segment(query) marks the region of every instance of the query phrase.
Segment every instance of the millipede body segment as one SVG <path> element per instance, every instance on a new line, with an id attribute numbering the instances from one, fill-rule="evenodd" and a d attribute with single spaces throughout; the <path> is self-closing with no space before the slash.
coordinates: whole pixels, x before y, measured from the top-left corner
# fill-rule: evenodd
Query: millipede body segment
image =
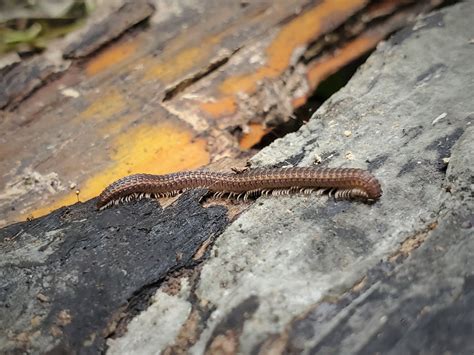
<path id="1" fill-rule="evenodd" d="M 137 174 L 126 176 L 114 182 L 105 189 L 100 195 L 97 202 L 98 209 L 102 209 L 114 204 L 135 198 L 154 197 L 167 197 L 176 195 L 186 190 L 196 188 L 206 188 L 217 197 L 231 197 L 247 199 L 248 197 L 266 194 L 281 195 L 293 192 L 310 193 L 315 191 L 320 194 L 326 192 L 338 198 L 351 199 L 359 199 L 369 202 L 377 200 L 382 194 L 381 186 L 376 178 L 366 170 L 350 168 L 291 167 L 293 168 L 265 168 L 249 169 L 239 173 L 203 171 L 193 171 L 181 172 L 163 175 Z"/>

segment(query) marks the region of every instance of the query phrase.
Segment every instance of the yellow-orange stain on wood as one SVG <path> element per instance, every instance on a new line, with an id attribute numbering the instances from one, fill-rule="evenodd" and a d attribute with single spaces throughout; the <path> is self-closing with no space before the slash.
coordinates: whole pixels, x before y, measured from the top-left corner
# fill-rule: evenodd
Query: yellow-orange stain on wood
<path id="1" fill-rule="evenodd" d="M 302 96 L 295 98 L 292 99 L 291 104 L 293 108 L 297 108 L 305 104 L 307 100 L 308 96 L 307 95 L 303 95 L 305 96 Z"/>
<path id="2" fill-rule="evenodd" d="M 134 54 L 135 54 L 140 44 L 140 42 L 136 40 L 127 42 L 115 44 L 105 49 L 99 54 L 91 59 L 88 63 L 86 67 L 86 71 L 87 75 L 92 76 L 111 68 L 120 63 L 124 63 Z"/>
<path id="3" fill-rule="evenodd" d="M 230 77 L 223 81 L 219 87 L 219 93 L 224 96 L 209 106 L 201 106 L 206 113 L 215 118 L 222 117 L 213 115 L 220 112 L 213 107 L 230 106 L 229 102 L 233 101 L 232 105 L 236 105 L 235 100 L 235 95 L 239 92 L 244 92 L 251 95 L 256 90 L 258 82 L 264 79 L 273 79 L 279 77 L 289 66 L 295 49 L 306 46 L 310 42 L 315 40 L 325 32 L 329 21 L 339 23 L 364 6 L 368 0 L 326 0 L 294 19 L 284 26 L 266 50 L 266 64 L 250 74 L 246 74 Z M 206 111 L 206 108 L 211 108 L 211 110 Z M 219 103 L 222 99 L 225 103 Z"/>
<path id="4" fill-rule="evenodd" d="M 116 136 L 124 132 L 131 123 L 136 121 L 141 117 L 141 113 L 137 111 L 132 112 L 127 114 L 123 114 L 119 115 L 108 121 L 104 124 L 95 128 L 105 136 Z"/>
<path id="5" fill-rule="evenodd" d="M 231 97 L 226 97 L 219 100 L 207 102 L 203 102 L 199 104 L 201 110 L 209 115 L 214 118 L 219 117 L 228 116 L 234 114 L 237 110 L 236 101 Z"/>
<path id="6" fill-rule="evenodd" d="M 295 49 L 302 46 L 306 46 L 310 42 L 314 40 L 324 33 L 328 20 L 339 22 L 366 4 L 367 0 L 355 0 L 351 1 L 343 0 L 327 0 L 293 20 L 283 27 L 274 40 L 266 50 L 267 60 L 266 64 L 255 72 L 247 75 L 231 77 L 224 81 L 220 87 L 220 91 L 224 94 L 234 94 L 240 91 L 248 92 L 253 92 L 256 88 L 257 82 L 265 78 L 275 78 L 279 76 L 289 67 L 291 58 Z"/>
<path id="7" fill-rule="evenodd" d="M 269 132 L 270 132 L 270 129 L 265 127 L 261 124 L 257 123 L 250 123 L 248 127 L 249 127 L 249 131 L 245 133 L 242 137 L 239 142 L 240 147 L 245 150 L 252 148 L 255 144 L 259 143 L 263 136 Z"/>
<path id="8" fill-rule="evenodd" d="M 307 77 L 311 88 L 314 88 L 322 81 L 339 70 L 344 65 L 356 59 L 374 47 L 381 39 L 379 36 L 372 35 L 368 34 L 369 35 L 363 35 L 339 49 L 329 57 L 322 58 L 310 66 L 307 73 Z"/>
<path id="9" fill-rule="evenodd" d="M 95 97 L 95 101 L 92 102 L 89 107 L 79 114 L 78 118 L 87 120 L 92 119 L 98 122 L 107 120 L 109 118 L 124 111 L 127 107 L 125 98 L 117 89 L 111 89 L 107 92 L 102 94 L 100 93 Z"/>
<path id="10" fill-rule="evenodd" d="M 157 64 L 155 58 L 152 59 L 148 58 L 144 59 L 143 64 L 145 68 L 148 68 L 143 76 L 145 81 L 159 80 L 165 84 L 169 84 L 185 77 L 187 72 L 190 72 L 194 67 L 197 71 L 201 69 L 203 63 L 209 63 L 212 48 L 216 46 L 224 33 L 215 35 L 203 40 L 199 47 L 187 47 L 178 51 L 170 58 L 158 58 L 159 62 Z"/>
<path id="11" fill-rule="evenodd" d="M 196 139 L 193 132 L 185 127 L 168 122 L 164 122 L 155 126 L 145 125 L 139 126 L 123 135 L 118 136 L 113 143 L 111 149 L 112 153 L 110 166 L 103 171 L 90 178 L 78 187 L 80 191 L 79 197 L 81 201 L 85 201 L 98 195 L 110 183 L 128 174 L 141 173 L 162 174 L 184 170 L 193 169 L 208 164 L 210 159 L 206 141 L 202 139 Z M 46 214 L 57 208 L 78 202 L 75 191 L 71 191 L 67 195 L 47 206 L 37 209 L 31 213 L 35 218 Z"/>

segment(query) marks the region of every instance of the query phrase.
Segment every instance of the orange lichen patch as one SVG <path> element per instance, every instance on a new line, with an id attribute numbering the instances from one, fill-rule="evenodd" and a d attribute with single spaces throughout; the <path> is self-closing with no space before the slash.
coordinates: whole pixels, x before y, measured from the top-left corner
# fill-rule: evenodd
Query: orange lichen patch
<path id="1" fill-rule="evenodd" d="M 210 102 L 204 102 L 199 105 L 202 111 L 213 118 L 217 118 L 234 114 L 237 110 L 237 106 L 234 98 L 230 97 L 226 97 L 221 99 Z"/>
<path id="2" fill-rule="evenodd" d="M 91 105 L 78 116 L 79 119 L 93 119 L 97 121 L 101 121 L 121 112 L 126 108 L 126 102 L 125 98 L 117 89 L 112 89 L 103 95 L 99 95 L 91 104 Z"/>
<path id="3" fill-rule="evenodd" d="M 139 41 L 130 41 L 128 42 L 115 44 L 112 46 L 107 48 L 99 54 L 91 59 L 88 63 L 86 67 L 86 74 L 90 76 L 95 75 L 120 63 L 126 62 L 132 54 L 136 53 L 136 51 L 139 45 Z"/>
<path id="4" fill-rule="evenodd" d="M 354 60 L 372 48 L 381 40 L 381 36 L 379 36 L 374 33 L 366 33 L 343 47 L 331 55 L 322 58 L 310 66 L 307 73 L 308 80 L 311 88 L 315 88 L 319 83 L 337 71 L 343 66 Z"/>
<path id="5" fill-rule="evenodd" d="M 121 133 L 124 129 L 126 127 L 131 123 L 135 121 L 140 118 L 141 112 L 134 111 L 128 114 L 121 114 L 108 121 L 103 125 L 99 125 L 101 126 L 96 128 L 100 132 L 105 136 L 115 136 Z"/>
<path id="6" fill-rule="evenodd" d="M 305 104 L 307 100 L 307 95 L 303 95 L 305 96 L 298 97 L 293 99 L 291 104 L 293 108 L 298 108 Z"/>
<path id="7" fill-rule="evenodd" d="M 371 4 L 369 8 L 368 7 L 367 12 L 368 13 L 364 14 L 365 19 L 363 20 L 368 21 L 374 18 L 383 16 L 391 14 L 396 8 L 401 6 L 403 2 L 399 0 L 384 0 L 386 1 Z"/>
<path id="8" fill-rule="evenodd" d="M 192 131 L 180 125 L 165 122 L 155 126 L 145 125 L 139 126 L 116 138 L 112 145 L 111 151 L 114 152 L 111 157 L 112 164 L 104 170 L 89 179 L 80 186 L 80 200 L 84 201 L 97 196 L 109 184 L 119 178 L 129 174 L 144 172 L 155 174 L 161 174 L 196 168 L 209 163 L 210 157 L 206 148 L 207 144 L 204 139 L 195 139 Z M 72 190 L 69 194 L 49 205 L 31 212 L 34 217 L 38 217 L 62 206 L 77 202 L 76 192 Z"/>
<path id="9" fill-rule="evenodd" d="M 165 83 L 170 83 L 183 78 L 183 76 L 193 68 L 200 69 L 199 63 L 208 63 L 213 48 L 219 41 L 223 34 L 222 32 L 221 34 L 212 36 L 202 41 L 199 47 L 187 47 L 179 51 L 171 57 L 166 59 L 160 58 L 158 63 L 156 63 L 156 59 L 145 58 L 143 62 L 145 68 L 149 68 L 144 75 L 144 80 L 159 80 Z"/>
<path id="10" fill-rule="evenodd" d="M 199 47 L 195 47 L 193 48 L 186 49 L 181 52 L 173 59 L 172 63 L 167 61 L 161 61 L 157 64 L 151 65 L 145 74 L 145 80 L 160 80 L 164 82 L 171 82 L 177 79 L 194 66 L 195 62 L 200 61 L 208 54 Z"/>
<path id="11" fill-rule="evenodd" d="M 270 132 L 270 129 L 265 127 L 261 124 L 257 123 L 250 123 L 248 127 L 249 127 L 249 131 L 244 134 L 240 140 L 239 144 L 242 149 L 247 150 L 254 146 L 255 144 L 259 143 L 263 136 L 269 132 Z"/>
<path id="12" fill-rule="evenodd" d="M 267 59 L 267 63 L 253 73 L 239 76 L 231 77 L 225 80 L 220 87 L 220 91 L 225 95 L 234 95 L 239 92 L 253 93 L 256 89 L 257 82 L 265 78 L 274 78 L 279 76 L 289 67 L 294 50 L 305 45 L 314 40 L 327 31 L 328 27 L 334 24 L 338 24 L 365 5 L 368 0 L 354 0 L 350 1 L 344 0 L 327 0 L 322 2 L 312 9 L 297 17 L 293 20 L 283 27 L 266 51 Z"/>

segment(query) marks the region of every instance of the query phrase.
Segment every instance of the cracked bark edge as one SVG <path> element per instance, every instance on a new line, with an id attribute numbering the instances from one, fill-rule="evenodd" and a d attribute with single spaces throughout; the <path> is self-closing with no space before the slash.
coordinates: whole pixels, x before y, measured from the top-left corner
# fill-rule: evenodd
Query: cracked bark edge
<path id="1" fill-rule="evenodd" d="M 164 94 L 162 101 L 163 103 L 167 101 L 171 100 L 177 95 L 185 90 L 189 87 L 203 78 L 209 75 L 218 70 L 228 62 L 230 58 L 236 54 L 241 48 L 239 47 L 230 52 L 223 55 L 211 61 L 208 66 L 200 69 L 196 72 L 188 76 L 181 79 L 180 81 L 165 89 Z"/>
<path id="2" fill-rule="evenodd" d="M 310 97 L 317 88 L 320 83 L 334 73 L 360 58 L 373 49 L 369 47 L 357 57 L 350 59 L 330 72 L 325 73 L 317 83 L 308 78 L 308 73 L 318 67 L 318 63 L 324 64 L 332 60 L 344 46 L 363 37 L 378 37 L 379 41 L 411 22 L 420 14 L 424 13 L 441 4 L 443 0 L 435 0 L 431 2 L 427 1 L 419 3 L 413 1 L 403 2 L 395 5 L 391 2 L 387 2 L 389 8 L 384 11 L 379 11 L 373 2 L 350 17 L 333 30 L 309 43 L 306 49 L 294 59 L 295 63 L 291 64 L 287 70 L 275 79 L 263 79 L 258 83 L 255 92 L 236 95 L 237 112 L 241 112 L 243 117 L 239 121 L 263 123 L 265 126 L 276 127 L 290 123 L 294 115 L 294 111 L 302 106 L 300 99 Z M 295 93 L 304 93 L 303 96 L 295 96 Z M 231 118 L 234 125 L 235 118 Z"/>
<path id="3" fill-rule="evenodd" d="M 155 9 L 152 4 L 146 1 L 136 1 L 134 2 L 127 2 L 121 6 L 118 10 L 103 19 L 98 23 L 88 28 L 86 33 L 79 40 L 68 45 L 64 51 L 64 57 L 70 59 L 75 59 L 87 57 L 111 41 L 117 38 L 126 31 L 149 18 L 153 14 Z"/>
<path id="4" fill-rule="evenodd" d="M 40 88 L 56 76 L 60 75 L 69 68 L 70 61 L 61 61 L 57 63 L 53 63 L 42 55 L 40 55 L 0 70 L 0 109 L 7 109 L 11 111 L 15 109 L 22 102 L 31 96 Z"/>

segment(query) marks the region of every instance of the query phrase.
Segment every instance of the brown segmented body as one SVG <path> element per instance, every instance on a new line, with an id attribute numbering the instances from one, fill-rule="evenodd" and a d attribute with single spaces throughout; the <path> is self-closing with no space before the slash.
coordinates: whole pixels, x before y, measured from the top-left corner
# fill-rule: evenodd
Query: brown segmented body
<path id="1" fill-rule="evenodd" d="M 285 194 L 295 191 L 306 193 L 314 191 L 322 192 L 327 191 L 334 192 L 335 198 L 356 198 L 368 201 L 375 201 L 381 196 L 382 192 L 379 182 L 372 174 L 365 170 L 352 168 L 326 168 L 304 167 L 294 167 L 290 168 L 260 168 L 246 170 L 240 173 L 215 172 L 207 171 L 195 171 L 181 172 L 163 175 L 138 174 L 127 176 L 116 181 L 107 187 L 99 196 L 97 206 L 100 210 L 120 201 L 128 200 L 132 198 L 173 196 L 185 190 L 196 188 L 205 188 L 214 193 L 216 197 L 228 196 L 246 198 L 253 195 L 266 194 Z"/>

